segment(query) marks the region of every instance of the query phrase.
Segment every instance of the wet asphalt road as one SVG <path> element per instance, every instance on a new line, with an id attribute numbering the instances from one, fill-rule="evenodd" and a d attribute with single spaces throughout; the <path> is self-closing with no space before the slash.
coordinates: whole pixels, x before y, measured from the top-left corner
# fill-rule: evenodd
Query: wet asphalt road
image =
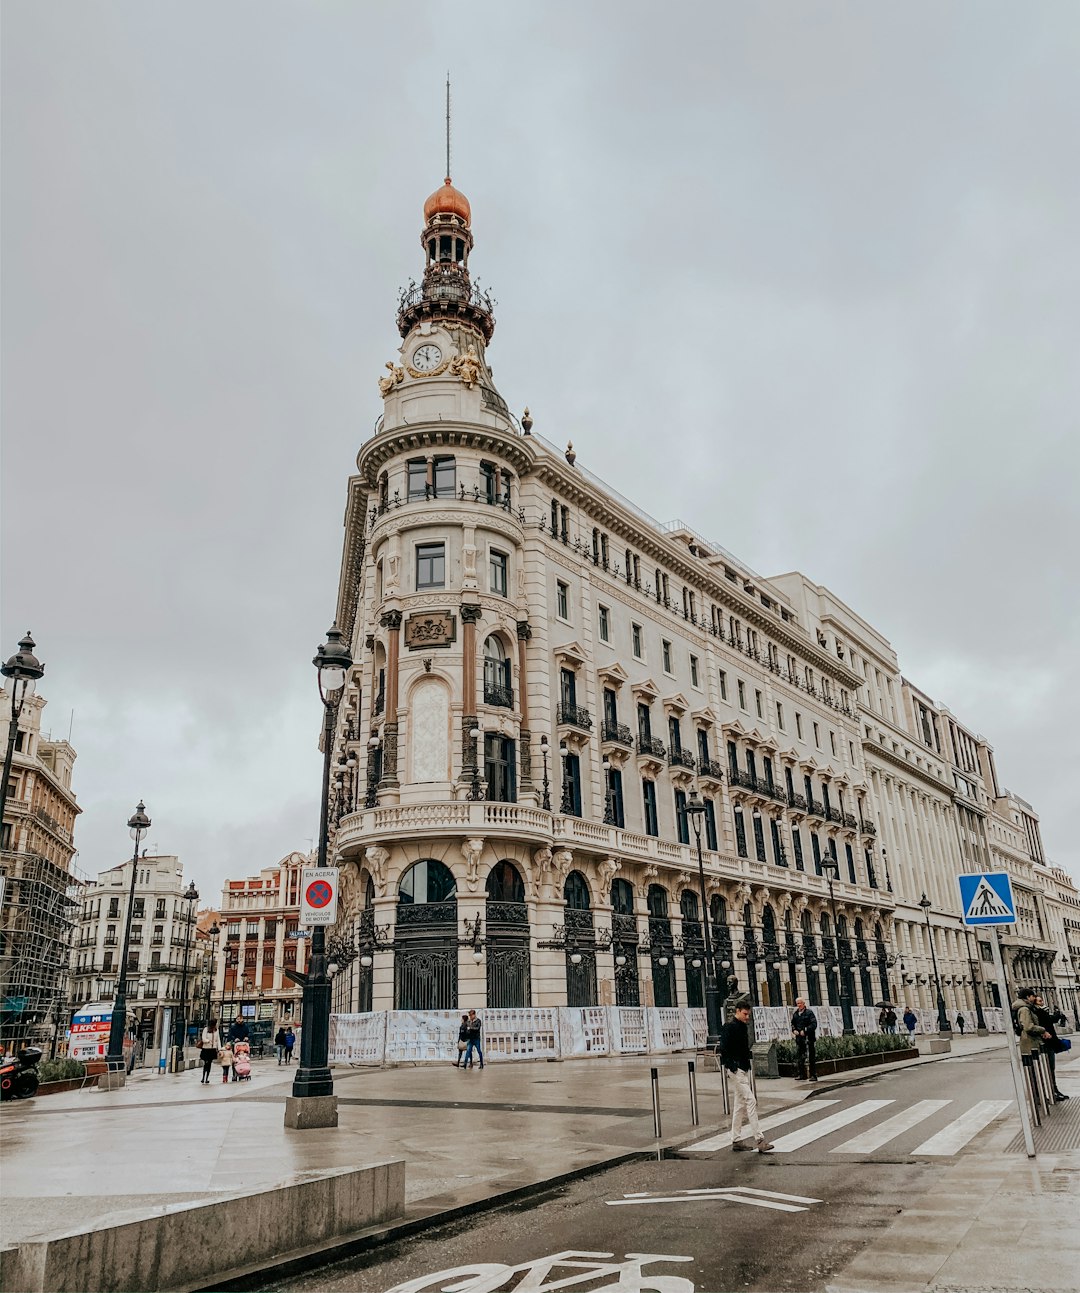
<path id="1" fill-rule="evenodd" d="M 457 1288 L 470 1293 L 545 1287 L 563 1278 L 583 1293 L 616 1286 L 679 1293 L 747 1289 L 818 1293 L 866 1244 L 872 1244 L 902 1211 L 917 1205 L 922 1189 L 956 1157 L 927 1158 L 911 1152 L 978 1102 L 1009 1099 L 1011 1092 L 1007 1062 L 997 1054 L 948 1061 L 875 1077 L 806 1102 L 800 1117 L 770 1133 L 773 1139 L 871 1100 L 891 1102 L 788 1154 L 734 1154 L 730 1148 L 627 1164 L 518 1203 L 427 1231 L 341 1263 L 260 1287 L 298 1293 L 387 1293 L 391 1290 L 426 1293 Z M 832 1153 L 833 1148 L 924 1100 L 940 1102 L 940 1108 L 872 1152 Z M 628 1262 L 621 1277 L 600 1257 L 547 1272 L 544 1259 L 569 1252 L 613 1255 L 617 1264 L 638 1253 L 685 1260 Z M 973 1153 L 1001 1122 L 999 1117 L 956 1153 Z M 685 1193 L 719 1188 L 727 1195 Z M 625 1200 L 638 1194 L 656 1202 Z"/>

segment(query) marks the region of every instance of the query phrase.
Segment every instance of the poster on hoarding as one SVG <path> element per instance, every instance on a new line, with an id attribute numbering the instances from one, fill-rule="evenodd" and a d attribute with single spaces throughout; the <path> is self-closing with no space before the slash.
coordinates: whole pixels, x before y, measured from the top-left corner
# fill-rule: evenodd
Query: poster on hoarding
<path id="1" fill-rule="evenodd" d="M 75 1014 L 70 1031 L 69 1058 L 83 1061 L 107 1056 L 112 1017 L 112 1002 L 91 1003 L 83 1007 Z"/>

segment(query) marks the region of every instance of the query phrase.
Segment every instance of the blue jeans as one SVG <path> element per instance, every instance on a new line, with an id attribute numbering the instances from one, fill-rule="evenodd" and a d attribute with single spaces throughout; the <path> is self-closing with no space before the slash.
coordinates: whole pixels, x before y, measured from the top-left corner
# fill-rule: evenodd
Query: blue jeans
<path id="1" fill-rule="evenodd" d="M 473 1038 L 468 1041 L 464 1059 L 464 1067 L 469 1067 L 472 1062 L 472 1056 L 474 1047 L 479 1058 L 480 1067 L 484 1067 L 484 1063 L 480 1040 L 476 1038 Z"/>

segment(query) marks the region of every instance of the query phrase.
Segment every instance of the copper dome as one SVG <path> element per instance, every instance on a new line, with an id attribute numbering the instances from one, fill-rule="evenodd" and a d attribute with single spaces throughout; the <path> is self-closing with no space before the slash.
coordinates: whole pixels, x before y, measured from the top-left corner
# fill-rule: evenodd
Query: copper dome
<path id="1" fill-rule="evenodd" d="M 468 225 L 471 221 L 471 209 L 468 199 L 452 185 L 448 176 L 441 187 L 427 199 L 424 205 L 424 218 L 427 223 L 437 214 L 451 214 L 459 217 Z"/>

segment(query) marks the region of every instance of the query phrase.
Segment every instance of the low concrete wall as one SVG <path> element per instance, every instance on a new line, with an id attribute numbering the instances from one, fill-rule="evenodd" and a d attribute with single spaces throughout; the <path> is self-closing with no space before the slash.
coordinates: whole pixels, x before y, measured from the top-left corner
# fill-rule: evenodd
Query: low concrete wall
<path id="1" fill-rule="evenodd" d="M 398 1217 L 404 1212 L 404 1161 L 393 1160 L 260 1190 L 167 1207 L 154 1216 L 100 1229 L 89 1229 L 46 1240 L 24 1243 L 0 1254 L 0 1289 L 5 1293 L 133 1293 L 140 1290 L 178 1290 L 200 1287 L 229 1273 L 221 1267 L 226 1260 L 231 1272 Z"/>

